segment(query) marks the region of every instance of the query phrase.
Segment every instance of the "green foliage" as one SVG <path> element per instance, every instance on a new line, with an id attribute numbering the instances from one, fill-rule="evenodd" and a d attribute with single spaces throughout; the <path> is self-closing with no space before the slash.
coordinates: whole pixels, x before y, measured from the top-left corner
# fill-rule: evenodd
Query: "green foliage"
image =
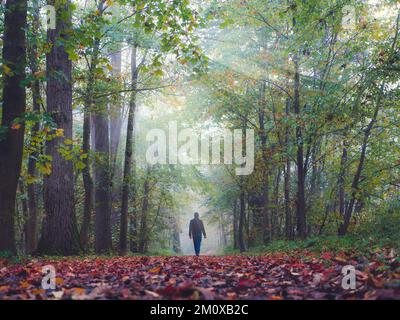
<path id="1" fill-rule="evenodd" d="M 286 240 L 277 240 L 266 246 L 258 246 L 250 248 L 247 253 L 251 255 L 280 252 L 284 252 L 288 253 L 299 250 L 305 250 L 318 253 L 329 252 L 333 254 L 346 253 L 353 253 L 362 256 L 367 256 L 371 253 L 381 249 L 382 248 L 396 248 L 396 250 L 400 250 L 399 243 L 400 239 L 397 234 L 395 238 L 383 237 L 375 235 L 374 236 L 364 237 L 360 235 L 350 235 L 343 237 L 334 236 L 326 237 L 316 237 L 305 240 L 288 241 Z M 221 254 L 239 254 L 239 251 L 229 246 Z"/>

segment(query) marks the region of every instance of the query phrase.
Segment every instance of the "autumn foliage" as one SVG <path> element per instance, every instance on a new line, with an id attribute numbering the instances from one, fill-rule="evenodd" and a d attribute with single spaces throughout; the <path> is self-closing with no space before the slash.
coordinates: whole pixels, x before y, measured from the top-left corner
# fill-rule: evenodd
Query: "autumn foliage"
<path id="1" fill-rule="evenodd" d="M 306 251 L 297 251 L 290 255 L 282 253 L 256 256 L 227 256 L 135 257 L 95 258 L 68 258 L 52 260 L 36 260 L 19 264 L 10 264 L 4 260 L 0 263 L 0 299 L 189 299 L 268 299 L 272 300 L 291 299 L 391 299 L 400 297 L 400 279 L 399 262 L 391 250 L 374 252 L 370 257 L 360 257 L 343 253 L 334 254 L 330 252 L 317 254 Z M 356 265 L 357 290 L 344 290 L 341 285 L 343 265 Z M 41 282 L 43 277 L 42 267 L 50 264 L 56 268 L 56 290 L 42 290 Z"/>

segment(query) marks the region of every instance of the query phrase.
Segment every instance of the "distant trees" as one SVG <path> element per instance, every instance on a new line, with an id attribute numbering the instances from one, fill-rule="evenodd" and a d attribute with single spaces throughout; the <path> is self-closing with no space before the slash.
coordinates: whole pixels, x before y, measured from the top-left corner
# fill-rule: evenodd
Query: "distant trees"
<path id="1" fill-rule="evenodd" d="M 131 85 L 132 91 L 129 103 L 126 136 L 125 156 L 124 163 L 122 193 L 121 216 L 119 251 L 124 255 L 127 251 L 128 219 L 129 191 L 132 190 L 132 202 L 135 203 L 136 188 L 135 174 L 132 170 L 132 164 L 135 164 L 134 159 L 133 141 L 134 139 L 133 135 L 136 107 L 138 72 L 139 72 L 137 64 L 137 44 L 133 44 L 131 48 Z M 136 253 L 137 247 L 136 241 L 137 215 L 136 209 L 134 206 L 131 221 L 133 231 L 131 235 L 132 239 L 131 246 L 131 251 Z"/>
<path id="2" fill-rule="evenodd" d="M 379 163 L 377 159 L 388 159 L 388 155 L 398 154 L 398 149 L 388 152 L 390 142 L 379 139 L 382 134 L 388 137 L 394 128 L 386 121 L 393 116 L 391 108 L 398 109 L 398 103 L 394 102 L 398 78 L 393 72 L 393 66 L 400 62 L 392 54 L 398 54 L 399 13 L 394 14 L 385 23 L 372 26 L 375 13 L 367 5 L 359 10 L 363 18 L 350 27 L 342 25 L 343 14 L 341 6 L 318 1 L 290 4 L 284 2 L 265 5 L 264 1 L 231 1 L 228 6 L 215 7 L 215 19 L 209 24 L 229 28 L 229 32 L 215 32 L 215 41 L 206 48 L 215 59 L 212 70 L 200 81 L 201 93 L 192 93 L 192 100 L 202 107 L 191 105 L 196 115 L 223 127 L 239 128 L 244 125 L 256 131 L 256 171 L 249 177 L 237 178 L 232 172 L 227 176 L 218 171 L 218 180 L 210 175 L 206 176 L 214 198 L 212 204 L 220 209 L 231 212 L 231 238 L 233 246 L 243 251 L 246 246 L 265 244 L 277 239 L 304 239 L 312 235 L 335 234 L 343 235 L 366 219 L 374 219 L 372 212 L 383 210 L 381 200 L 386 197 L 394 201 L 398 186 L 389 183 L 388 173 L 398 177 L 397 164 Z M 374 36 L 377 27 L 385 36 L 384 44 Z M 329 8 L 327 17 L 320 14 Z M 316 24 L 310 16 L 318 17 Z M 227 188 L 235 190 L 228 195 Z"/>

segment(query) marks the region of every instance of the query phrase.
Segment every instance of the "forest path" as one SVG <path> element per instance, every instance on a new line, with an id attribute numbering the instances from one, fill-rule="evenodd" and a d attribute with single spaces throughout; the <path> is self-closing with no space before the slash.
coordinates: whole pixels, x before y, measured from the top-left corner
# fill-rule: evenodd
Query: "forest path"
<path id="1" fill-rule="evenodd" d="M 255 256 L 181 256 L 175 257 L 157 256 L 94 258 L 67 258 L 48 260 L 33 260 L 20 264 L 11 264 L 4 260 L 0 260 L 0 299 L 160 299 L 343 299 L 353 299 L 400 298 L 400 278 L 398 258 L 392 257 L 390 252 L 385 252 L 379 256 L 357 257 L 342 254 L 335 256 L 328 252 L 317 254 L 302 251 L 289 254 L 279 253 Z M 355 265 L 357 278 L 357 290 L 344 290 L 341 285 L 343 277 L 341 272 L 344 265 Z M 43 277 L 42 268 L 46 265 L 54 266 L 56 273 L 56 290 L 44 290 L 41 285 Z"/>

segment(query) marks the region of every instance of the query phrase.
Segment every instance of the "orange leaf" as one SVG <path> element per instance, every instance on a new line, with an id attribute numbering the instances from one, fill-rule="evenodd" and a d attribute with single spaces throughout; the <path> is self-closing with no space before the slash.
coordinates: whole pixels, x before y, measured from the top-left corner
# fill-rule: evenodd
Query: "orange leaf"
<path id="1" fill-rule="evenodd" d="M 75 295 L 81 295 L 86 293 L 86 290 L 83 288 L 78 287 L 76 288 L 72 288 L 74 296 Z"/>
<path id="2" fill-rule="evenodd" d="M 8 291 L 9 287 L 10 286 L 5 286 L 7 285 L 3 286 L 0 286 L 0 292 L 4 292 Z"/>
<path id="3" fill-rule="evenodd" d="M 161 267 L 155 267 L 151 269 L 148 271 L 151 273 L 159 273 L 161 269 Z"/>
<path id="4" fill-rule="evenodd" d="M 44 294 L 45 292 L 45 290 L 43 289 L 35 289 L 31 291 L 32 294 L 37 295 Z"/>

